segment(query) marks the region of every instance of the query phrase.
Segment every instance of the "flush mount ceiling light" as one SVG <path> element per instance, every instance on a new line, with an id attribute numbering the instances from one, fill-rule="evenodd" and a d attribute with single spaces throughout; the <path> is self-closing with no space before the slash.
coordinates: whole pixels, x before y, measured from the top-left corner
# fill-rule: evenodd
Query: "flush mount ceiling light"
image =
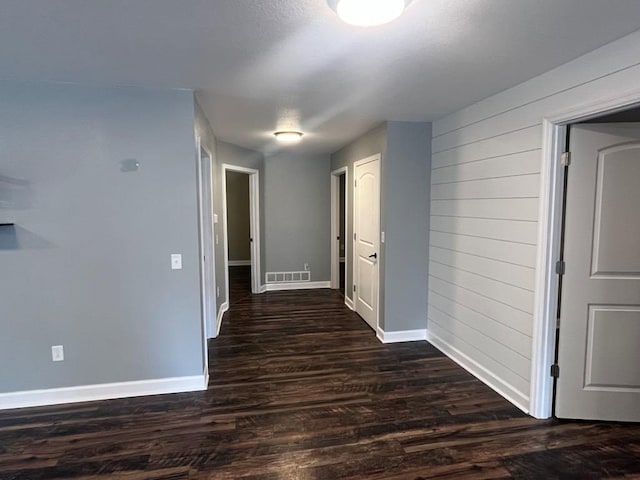
<path id="1" fill-rule="evenodd" d="M 302 139 L 303 133 L 298 131 L 279 131 L 274 133 L 277 140 L 283 143 L 294 143 L 298 142 Z"/>
<path id="2" fill-rule="evenodd" d="M 327 0 L 329 5 L 338 15 L 344 22 L 356 26 L 364 27 L 381 25 L 392 21 L 400 16 L 406 7 L 413 0 Z"/>

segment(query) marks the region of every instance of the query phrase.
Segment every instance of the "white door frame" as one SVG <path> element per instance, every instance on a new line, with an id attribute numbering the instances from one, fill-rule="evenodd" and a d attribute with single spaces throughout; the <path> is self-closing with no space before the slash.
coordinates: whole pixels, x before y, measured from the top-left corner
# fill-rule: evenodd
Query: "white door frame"
<path id="1" fill-rule="evenodd" d="M 213 158 L 211 154 L 202 144 L 200 137 L 196 137 L 197 179 L 198 214 L 199 228 L 200 279 L 200 288 L 203 343 L 203 358 L 205 375 L 208 376 L 208 345 L 207 340 L 216 336 L 215 320 L 216 316 L 215 307 L 216 303 L 215 294 L 216 289 L 215 278 L 215 246 L 213 237 L 209 239 L 212 251 L 205 252 L 205 231 L 209 231 L 213 236 Z M 204 193 L 203 166 L 204 161 L 209 163 L 209 197 L 210 207 L 209 211 L 211 215 L 205 217 L 204 203 L 205 197 Z M 210 259 L 209 263 L 204 259 L 207 255 Z M 209 275 L 206 274 L 209 265 Z"/>
<path id="2" fill-rule="evenodd" d="M 356 200 L 356 168 L 360 165 L 368 163 L 372 161 L 378 161 L 380 166 L 379 175 L 379 200 L 378 211 L 379 215 L 378 248 L 378 268 L 376 269 L 377 283 L 378 287 L 377 290 L 376 323 L 375 333 L 377 334 L 381 330 L 380 325 L 380 300 L 381 296 L 380 271 L 379 265 L 382 256 L 381 251 L 380 233 L 382 230 L 381 216 L 382 212 L 381 206 L 382 198 L 382 169 L 381 154 L 376 154 L 354 162 L 353 167 L 354 172 L 352 185 L 353 221 L 353 232 L 355 233 L 355 224 L 357 203 Z M 352 250 L 353 254 L 352 265 L 352 282 L 354 285 L 357 277 L 357 255 L 356 251 L 357 243 L 355 235 L 352 235 Z M 357 302 L 356 295 L 353 295 L 353 309 L 357 312 Z M 346 288 L 346 278 L 345 280 L 345 290 Z"/>
<path id="3" fill-rule="evenodd" d="M 344 210 L 343 214 L 345 222 L 345 238 L 346 236 L 346 228 L 348 221 L 347 193 L 346 188 L 349 180 L 348 167 L 342 167 L 331 172 L 331 289 L 339 289 L 340 262 L 339 241 L 337 241 L 340 227 L 339 223 L 340 213 L 339 209 L 340 205 L 340 176 L 345 175 L 345 189 Z M 347 238 L 344 239 L 345 245 L 345 278 L 346 276 L 346 266 L 349 262 L 348 251 L 346 247 Z M 347 293 L 346 277 L 345 279 L 345 288 L 344 293 L 346 299 Z"/>
<path id="4" fill-rule="evenodd" d="M 564 168 L 561 164 L 561 157 L 565 147 L 567 126 L 600 116 L 640 105 L 640 89 L 635 88 L 615 96 L 587 101 L 568 110 L 552 114 L 543 119 L 543 135 L 540 202 L 540 220 L 538 230 L 538 252 L 537 256 L 534 313 L 530 407 L 530 415 L 543 419 L 551 417 L 553 404 L 553 379 L 550 374 L 550 369 L 555 359 L 557 307 L 558 301 L 558 277 L 555 271 L 555 266 L 561 254 L 562 204 L 564 192 Z"/>
<path id="5" fill-rule="evenodd" d="M 224 236 L 224 257 L 226 296 L 226 302 L 230 302 L 229 293 L 229 258 L 228 235 L 227 200 L 227 191 L 226 174 L 228 171 L 249 174 L 249 197 L 250 219 L 250 234 L 252 239 L 251 246 L 251 271 L 252 293 L 255 294 L 261 293 L 260 248 L 259 193 L 259 170 L 227 164 L 222 164 L 222 181 L 223 203 L 222 207 Z"/>

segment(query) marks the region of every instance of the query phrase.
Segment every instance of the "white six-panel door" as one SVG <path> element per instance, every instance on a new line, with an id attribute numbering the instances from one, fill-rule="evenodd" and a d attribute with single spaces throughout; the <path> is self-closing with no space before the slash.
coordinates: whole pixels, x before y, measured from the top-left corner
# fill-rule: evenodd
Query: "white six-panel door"
<path id="1" fill-rule="evenodd" d="M 354 163 L 354 196 L 354 283 L 355 287 L 354 298 L 354 303 L 356 311 L 373 329 L 377 331 L 378 308 L 379 272 L 378 268 L 380 237 L 380 156 L 377 155 Z"/>
<path id="2" fill-rule="evenodd" d="M 640 124 L 594 124 L 572 127 L 570 139 L 572 158 L 568 173 L 564 258 L 567 265 L 562 286 L 558 364 L 560 369 L 556 397 L 556 416 L 566 418 L 630 421 L 640 421 Z"/>

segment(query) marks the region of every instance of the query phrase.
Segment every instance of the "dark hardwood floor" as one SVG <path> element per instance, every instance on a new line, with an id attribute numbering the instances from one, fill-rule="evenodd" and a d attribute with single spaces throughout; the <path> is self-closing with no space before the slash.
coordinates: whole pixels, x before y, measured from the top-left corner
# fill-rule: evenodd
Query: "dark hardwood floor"
<path id="1" fill-rule="evenodd" d="M 252 295 L 251 290 L 251 266 L 233 266 L 229 268 L 229 286 L 230 308 L 233 308 L 233 306 L 246 300 Z"/>
<path id="2" fill-rule="evenodd" d="M 424 342 L 382 346 L 364 322 L 344 307 L 341 294 L 327 291 L 277 292 L 241 298 L 225 316 L 221 336 L 210 343 L 210 384 L 209 391 L 0 412 L 0 479 L 144 479 L 167 480 L 198 479 L 450 479 L 553 479 L 640 478 L 640 426 L 606 423 L 538 421 L 525 415 Z"/>

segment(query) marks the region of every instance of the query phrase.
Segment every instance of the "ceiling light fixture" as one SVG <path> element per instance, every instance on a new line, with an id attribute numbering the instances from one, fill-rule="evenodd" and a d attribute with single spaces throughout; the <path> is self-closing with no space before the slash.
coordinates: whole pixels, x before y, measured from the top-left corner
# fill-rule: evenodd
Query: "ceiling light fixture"
<path id="1" fill-rule="evenodd" d="M 392 21 L 399 17 L 412 0 L 327 0 L 329 5 L 338 15 L 344 22 L 356 26 L 365 27 L 381 25 Z"/>
<path id="2" fill-rule="evenodd" d="M 274 133 L 277 140 L 283 143 L 294 143 L 298 142 L 302 139 L 303 133 L 298 131 L 279 131 Z"/>

